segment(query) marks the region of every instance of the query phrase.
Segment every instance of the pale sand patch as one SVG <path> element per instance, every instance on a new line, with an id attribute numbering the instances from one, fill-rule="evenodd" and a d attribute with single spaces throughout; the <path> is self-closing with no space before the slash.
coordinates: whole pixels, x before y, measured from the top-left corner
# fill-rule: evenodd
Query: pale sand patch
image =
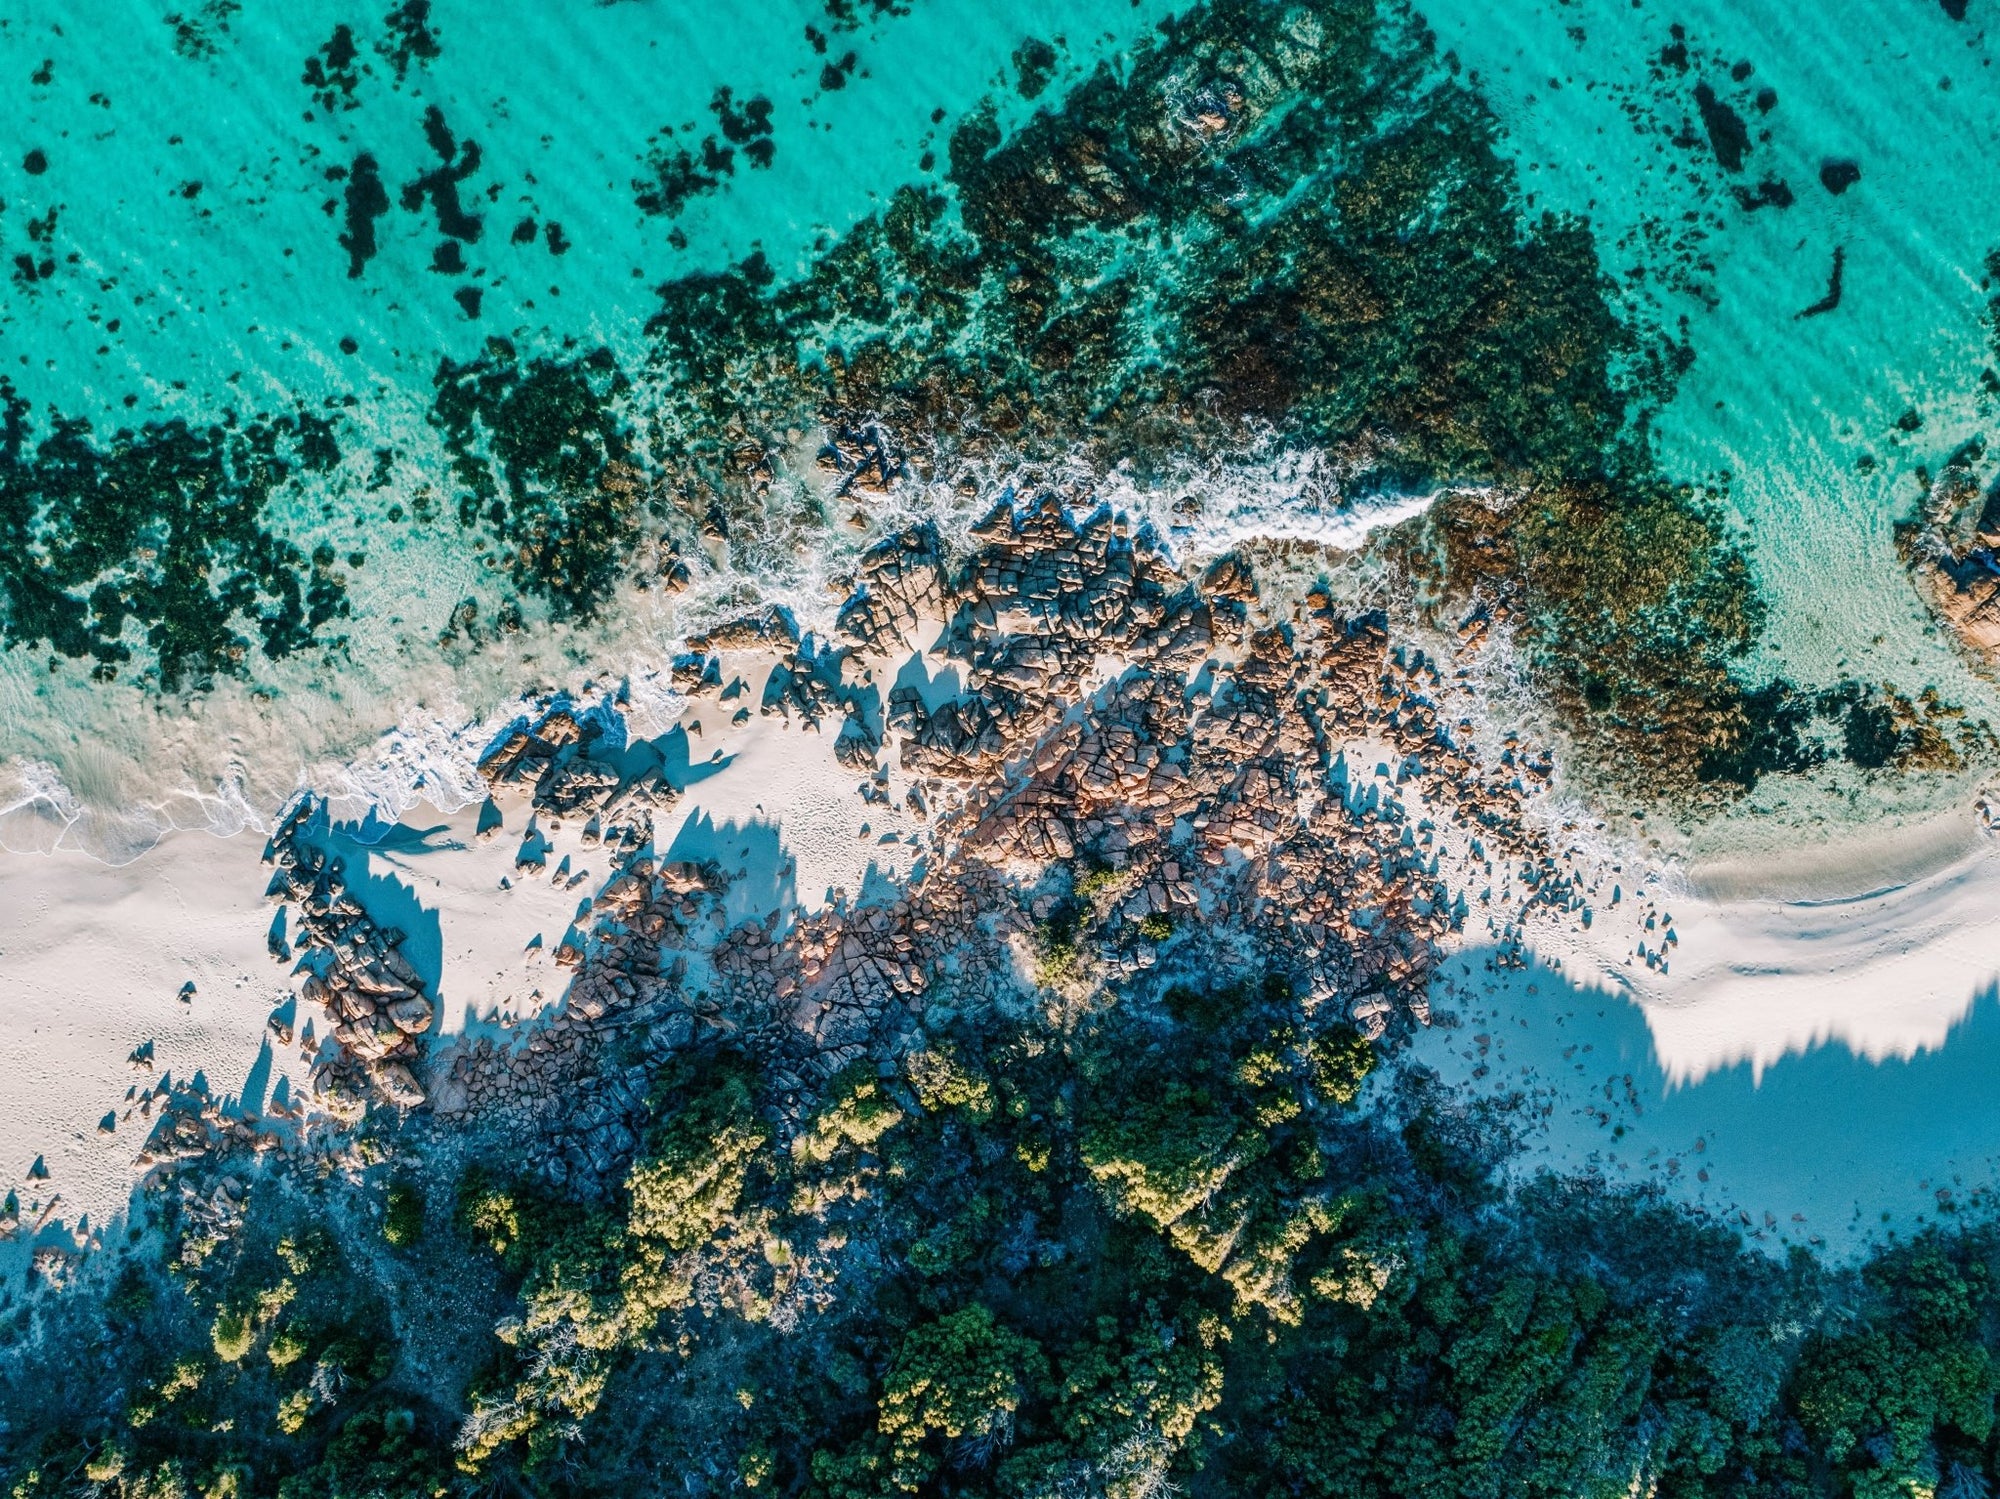
<path id="1" fill-rule="evenodd" d="M 685 790 L 656 834 L 664 859 L 713 860 L 734 878 L 726 907 L 731 922 L 755 918 L 795 904 L 814 910 L 839 895 L 858 900 L 882 881 L 906 879 L 919 852 L 925 824 L 905 803 L 911 780 L 892 768 L 876 801 L 863 800 L 862 789 L 876 780 L 868 771 L 844 767 L 834 755 L 841 719 L 830 716 L 818 731 L 754 709 L 769 673 L 769 658 L 725 655 L 725 682 L 735 672 L 756 686 L 735 700 L 691 703 L 682 722 L 687 767 L 669 766 L 669 776 Z M 912 664 L 926 665 L 920 656 L 869 663 L 883 698 Z M 942 666 L 922 680 L 945 680 Z"/>
<path id="2" fill-rule="evenodd" d="M 270 1102 L 281 1081 L 293 1098 L 305 1097 L 309 1068 L 296 1047 L 278 1046 L 266 1021 L 293 996 L 292 964 L 273 961 L 267 943 L 278 911 L 268 900 L 263 836 L 173 832 L 131 862 L 114 868 L 78 852 L 0 853 L 0 1142 L 5 1185 L 19 1191 L 24 1229 L 60 1194 L 51 1222 L 99 1230 L 122 1213 L 135 1178 L 134 1163 L 154 1120 L 139 1115 L 127 1091 L 200 1079 L 233 1107 L 253 1112 Z M 336 825 L 325 841 L 343 859 L 348 888 L 377 921 L 405 932 L 405 952 L 438 1000 L 438 1035 L 528 1018 L 557 1003 L 570 981 L 553 954 L 615 867 L 611 851 L 582 845 L 582 817 L 553 826 L 515 793 L 500 798 L 500 825 L 481 839 L 476 804 L 441 813 L 421 803 L 392 825 Z M 666 771 L 686 794 L 660 816 L 655 845 L 663 858 L 714 858 L 734 878 L 727 913 L 733 923 L 799 904 L 815 908 L 836 890 L 860 898 L 874 876 L 904 878 L 918 852 L 924 822 L 901 804 L 909 782 L 897 774 L 882 786 L 894 805 L 869 804 L 858 793 L 872 777 L 840 765 L 834 755 L 837 720 L 816 734 L 772 715 L 731 724 L 737 704 L 698 703 L 688 716 L 702 731 L 665 736 Z M 324 1018 L 299 1008 L 296 1024 L 326 1030 Z M 150 1072 L 127 1059 L 151 1041 Z M 109 1136 L 98 1132 L 107 1111 L 119 1117 Z M 520 864 L 524 850 L 540 854 L 541 869 Z M 48 1179 L 29 1180 L 38 1156 Z"/>
<path id="3" fill-rule="evenodd" d="M 477 833 L 482 810 L 475 805 L 436 815 L 427 804 L 412 809 L 392 828 L 337 829 L 324 842 L 343 862 L 348 890 L 376 921 L 404 932 L 403 954 L 423 978 L 439 1012 L 433 1034 L 456 1034 L 494 1020 L 512 1021 L 534 1014 L 563 994 L 570 976 L 552 960 L 567 930 L 612 873 L 611 851 L 582 846 L 580 819 L 556 830 L 532 816 L 524 796 L 505 798 L 497 822 L 483 839 Z M 544 862 L 540 869 L 519 862 L 529 848 Z"/>
<path id="4" fill-rule="evenodd" d="M 262 896 L 271 872 L 261 862 L 263 839 L 254 832 L 224 839 L 202 832 L 174 832 L 137 860 L 115 868 L 75 852 L 0 855 L 0 1171 L 21 1199 L 23 1228 L 32 1226 L 54 1195 L 62 1196 L 52 1221 L 99 1229 L 122 1212 L 133 1181 L 132 1164 L 151 1126 L 126 1097 L 166 1079 L 179 1086 L 201 1077 L 213 1094 L 256 1108 L 268 1102 L 282 1078 L 296 1098 L 305 1072 L 295 1050 L 276 1046 L 265 1021 L 290 995 L 286 971 L 267 954 L 266 940 L 275 912 Z M 132 1051 L 151 1042 L 151 1070 L 128 1063 Z M 39 1155 L 49 1179 L 33 1182 L 27 1175 Z M 111 1135 L 98 1132 L 107 1111 L 119 1116 Z M 177 996 L 190 980 L 196 989 L 187 1003 Z"/>
<path id="5" fill-rule="evenodd" d="M 1762 866 L 1763 889 L 1751 886 L 1759 867 L 1746 863 L 1657 877 L 1644 895 L 1597 923 L 1589 939 L 1553 944 L 1573 972 L 1630 997 L 1644 1012 L 1663 1070 L 1675 1083 L 1695 1083 L 1712 1071 L 1748 1062 L 1754 1079 L 1782 1058 L 1836 1042 L 1873 1063 L 1938 1049 L 2000 974 L 2000 854 L 1968 811 L 1915 828 L 1774 853 Z M 1644 964 L 1640 946 L 1666 956 L 1664 972 Z M 1648 910 L 1658 914 L 1654 931 L 1642 927 Z M 1669 916 L 1677 944 L 1665 947 Z"/>
<path id="6" fill-rule="evenodd" d="M 1603 871 L 1589 932 L 1532 923 L 1526 969 L 1486 970 L 1490 949 L 1473 943 L 1447 961 L 1433 1003 L 1456 1010 L 1463 1024 L 1421 1036 L 1414 1054 L 1466 1093 L 1521 1097 L 1507 1116 L 1525 1129 L 1528 1150 L 1515 1169 L 1597 1170 L 1613 1181 L 1650 1182 L 1717 1213 L 1771 1247 L 1817 1241 L 1842 1254 L 1857 1252 L 1888 1230 L 1909 1232 L 2000 1186 L 2000 914 L 2000 850 L 1984 843 L 1952 859 L 1958 832 L 1943 829 L 1928 871 L 1881 889 L 1801 901 L 1773 895 L 1701 896 L 1681 873 L 1626 860 Z M 1773 876 L 1795 889 L 1801 869 L 1815 866 L 1822 889 L 1860 880 L 1916 850 L 1910 836 L 1893 832 L 1773 861 Z"/>

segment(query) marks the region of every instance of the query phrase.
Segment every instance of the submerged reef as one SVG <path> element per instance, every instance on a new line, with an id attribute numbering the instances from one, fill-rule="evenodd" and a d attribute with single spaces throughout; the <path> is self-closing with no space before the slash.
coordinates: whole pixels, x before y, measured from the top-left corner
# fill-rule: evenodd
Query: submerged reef
<path id="1" fill-rule="evenodd" d="M 1797 706 L 1814 692 L 1750 672 L 1765 621 L 1752 560 L 1714 491 L 1675 482 L 1653 458 L 1650 422 L 1692 354 L 1627 309 L 1584 220 L 1528 212 L 1487 108 L 1413 14 L 1372 0 L 1329 0 L 1291 8 L 1218 0 L 1170 20 L 1120 70 L 1104 65 L 1008 133 L 986 105 L 952 128 L 943 185 L 904 187 L 794 279 L 781 280 L 761 256 L 663 284 L 638 356 L 571 341 L 550 350 L 495 335 L 477 356 L 439 359 L 429 417 L 449 476 L 443 504 L 484 573 L 473 608 L 496 620 L 596 619 L 620 596 L 717 575 L 747 587 L 816 553 L 841 519 L 867 531 L 874 501 L 898 489 L 974 496 L 1057 471 L 1078 494 L 1105 480 L 1201 488 L 1185 477 L 1249 449 L 1307 455 L 1344 502 L 1431 493 L 1430 514 L 1381 547 L 1436 630 L 1482 620 L 1513 638 L 1567 737 L 1579 783 L 1615 764 L 1625 792 L 1697 807 L 1824 759 Z M 245 643 L 255 631 L 272 657 L 322 642 L 347 603 L 335 551 L 253 539 L 230 521 L 230 556 L 180 570 L 176 603 L 138 595 L 99 548 L 9 576 L 8 640 L 93 657 L 107 674 L 147 649 L 164 688 L 256 669 Z M 423 129 L 437 164 L 401 187 L 404 210 L 433 210 L 440 238 L 434 269 L 462 274 L 485 217 L 459 195 L 481 154 L 429 106 Z M 683 149 L 646 179 L 671 197 L 772 158 L 771 104 L 717 89 L 704 169 Z M 376 489 L 362 441 L 342 463 L 329 422 L 314 418 L 233 510 L 251 515 L 283 483 Z M 366 150 L 341 169 L 348 274 L 364 275 L 393 196 Z M 60 543 L 86 502 L 37 480 L 14 484 L 23 532 Z M 172 513 L 191 481 L 141 464 L 130 481 L 156 517 Z M 1742 117 L 1717 95 L 1702 111 L 1721 153 Z M 284 447 L 289 420 L 264 418 L 231 441 Z M 387 24 L 422 41 L 426 16 L 406 5 Z M 529 216 L 511 231 L 518 244 L 562 232 Z M 151 630 L 145 645 L 116 638 L 128 612 Z M 481 291 L 467 283 L 459 303 L 477 318 Z"/>
<path id="2" fill-rule="evenodd" d="M 101 443 L 85 421 L 57 417 L 38 434 L 27 402 L 0 380 L 0 629 L 9 648 L 44 646 L 60 656 L 94 661 L 93 674 L 106 681 L 136 659 L 166 691 L 243 668 L 253 648 L 272 659 L 333 640 L 323 628 L 349 614 L 345 582 L 330 546 L 307 553 L 267 527 L 264 512 L 279 491 L 303 475 L 323 474 L 340 462 L 331 422 L 307 412 L 197 427 L 179 420 L 120 430 Z"/>
<path id="3" fill-rule="evenodd" d="M 432 420 L 453 473 L 453 512 L 499 592 L 587 619 L 626 585 L 656 586 L 661 555 L 744 574 L 811 549 L 833 516 L 818 464 L 837 470 L 836 503 L 852 500 L 841 433 L 874 433 L 880 477 L 976 488 L 1031 463 L 1152 482 L 1254 444 L 1319 455 L 1344 496 L 1438 492 L 1426 540 L 1407 549 L 1439 610 L 1503 609 L 1581 747 L 1610 751 L 1665 795 L 1685 795 L 1751 731 L 1746 658 L 1762 623 L 1751 564 L 1716 506 L 1657 472 L 1646 433 L 1689 353 L 1625 319 L 1586 222 L 1527 211 L 1487 109 L 1408 13 L 1367 0 L 1280 7 L 1220 0 L 1173 19 L 1119 71 L 1104 65 L 1009 134 L 978 109 L 952 129 L 944 186 L 904 188 L 796 279 L 781 281 L 760 256 L 662 285 L 643 356 L 624 368 L 608 348 L 539 351 L 496 338 L 482 357 L 439 364 Z M 404 207 L 435 209 L 442 268 L 457 271 L 482 219 L 456 196 L 480 157 L 431 107 L 424 128 L 440 165 L 402 188 Z M 10 611 L 9 638 L 91 650 L 72 623 L 113 563 L 35 577 L 47 601 Z M 168 645 L 163 681 L 240 664 L 222 635 L 254 611 L 246 594 L 217 575 L 180 606 L 214 616 L 203 648 Z M 346 269 L 363 275 L 392 196 L 366 151 L 344 171 Z M 769 106 L 718 91 L 713 156 L 768 161 Z M 279 605 L 271 649 L 294 650 L 327 621 Z M 46 499 L 25 499 L 27 524 L 54 536 L 69 523 Z M 252 569 L 258 591 L 282 590 L 274 560 Z M 397 34 L 420 35 L 422 15 L 395 11 Z"/>

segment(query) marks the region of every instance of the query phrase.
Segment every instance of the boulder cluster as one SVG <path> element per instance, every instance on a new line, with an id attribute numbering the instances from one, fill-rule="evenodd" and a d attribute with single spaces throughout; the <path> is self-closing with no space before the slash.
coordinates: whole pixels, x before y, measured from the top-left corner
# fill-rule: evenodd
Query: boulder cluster
<path id="1" fill-rule="evenodd" d="M 893 897 L 730 918 L 731 876 L 717 865 L 660 858 L 656 819 L 677 797 L 657 758 L 631 752 L 609 718 L 556 703 L 499 737 L 479 767 L 495 799 L 521 799 L 552 824 L 575 818 L 615 867 L 553 954 L 571 976 L 562 1003 L 514 1030 L 458 1037 L 421 1056 L 433 1009 L 393 930 L 373 923 L 306 832 L 315 806 L 302 802 L 271 841 L 275 894 L 298 903 L 305 992 L 334 1022 L 313 1095 L 326 1115 L 352 1122 L 368 1098 L 506 1134 L 524 1164 L 584 1195 L 612 1190 L 644 1134 L 651 1072 L 667 1054 L 716 1035 L 758 1055 L 776 1086 L 779 1131 L 799 1128 L 831 1075 L 866 1060 L 888 1075 L 954 1015 L 999 1006 L 1082 1002 L 1100 984 L 1154 971 L 1183 980 L 1253 965 L 1286 978 L 1315 1022 L 1349 1022 L 1371 1038 L 1430 1019 L 1427 988 L 1442 948 L 1468 919 L 1465 877 L 1483 870 L 1506 895 L 1572 910 L 1579 899 L 1528 817 L 1525 802 L 1551 768 L 1515 743 L 1483 753 L 1453 709 L 1485 621 L 1475 618 L 1441 657 L 1394 643 L 1385 616 L 1340 609 L 1323 589 L 1293 600 L 1263 594 L 1255 556 L 1238 553 L 1186 574 L 1149 532 L 1104 509 L 1081 514 L 1050 496 L 993 511 L 955 554 L 931 524 L 896 532 L 864 555 L 832 639 L 799 631 L 785 612 L 766 608 L 690 641 L 673 681 L 689 699 L 818 727 L 841 718 L 837 750 L 863 801 L 888 801 L 892 784 L 923 829 L 919 864 Z M 911 659 L 925 661 L 929 692 L 908 685 Z M 901 679 L 883 703 L 876 679 Z"/>
<path id="2" fill-rule="evenodd" d="M 275 865 L 271 895 L 295 904 L 299 920 L 303 999 L 322 1008 L 334 1023 L 329 1036 L 340 1048 L 324 1056 L 314 1070 L 313 1099 L 332 1118 L 352 1122 L 365 1110 L 368 1089 L 381 1101 L 406 1110 L 426 1101 L 412 1068 L 420 1056 L 417 1039 L 430 1029 L 436 1012 L 423 980 L 399 951 L 405 933 L 376 923 L 346 889 L 341 860 L 329 856 L 306 836 L 324 805 L 312 797 L 302 797 L 282 819 L 267 848 L 267 861 Z"/>
<path id="3" fill-rule="evenodd" d="M 1897 540 L 1921 596 L 1967 648 L 1989 664 L 2000 663 L 2000 479 L 1982 491 L 1976 471 L 1981 452 L 1975 443 L 1955 453 L 1931 483 L 1915 520 L 1898 528 Z"/>

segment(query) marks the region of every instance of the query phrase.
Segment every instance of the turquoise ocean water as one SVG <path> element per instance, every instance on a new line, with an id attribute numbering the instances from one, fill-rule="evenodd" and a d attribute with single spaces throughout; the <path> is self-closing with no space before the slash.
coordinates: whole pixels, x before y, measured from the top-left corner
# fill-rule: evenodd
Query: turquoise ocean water
<path id="1" fill-rule="evenodd" d="M 1770 666 L 1801 680 L 1894 680 L 1909 691 L 1926 684 L 2000 723 L 1993 689 L 1933 623 L 1904 579 L 1891 531 L 1919 499 L 1918 467 L 1932 470 L 1969 438 L 1995 439 L 1995 409 L 1979 378 L 1996 360 L 1986 324 L 1985 259 L 2000 242 L 1991 184 L 2000 158 L 2000 11 L 1972 0 L 1959 20 L 1935 0 L 1837 0 L 1806 7 L 1769 3 L 1522 3 L 1494 6 L 1439 0 L 1424 12 L 1485 86 L 1535 202 L 1592 219 L 1608 268 L 1674 327 L 1682 317 L 1695 357 L 1659 427 L 1665 468 L 1681 480 L 1728 474 L 1731 507 L 1753 538 L 1760 586 L 1773 611 L 1764 650 Z M 1763 814 L 1832 830 L 1963 795 L 1952 785 L 1831 779 L 1808 786 L 1775 778 L 1763 783 L 1741 817 L 1709 833 L 1722 848 L 1771 840 Z M 1672 141 L 1702 130 L 1694 89 L 1704 81 L 1741 101 L 1755 138 L 1737 177 Z M 1691 243 L 1686 287 L 1662 287 L 1659 257 L 1641 252 L 1662 233 Z M 1792 189 L 1792 205 L 1743 211 L 1724 189 L 1776 179 Z M 1798 315 L 1825 296 L 1835 250 L 1844 264 L 1841 305 L 1822 316 Z M 1853 163 L 1860 180 L 1836 195 L 1819 181 L 1828 162 Z M 1685 72 L 1660 60 L 1678 29 L 1690 58 Z M 1754 100 L 1766 87 L 1776 95 L 1767 113 Z"/>
<path id="2" fill-rule="evenodd" d="M 339 472 L 276 499 L 268 519 L 306 550 L 323 543 L 366 560 L 348 574 L 350 648 L 266 664 L 189 702 L 90 679 L 86 663 L 50 669 L 32 648 L 0 656 L 0 808 L 16 804 L 5 837 L 19 847 L 63 836 L 119 858 L 148 842 L 160 824 L 228 826 L 287 797 L 308 767 L 362 751 L 391 726 L 465 720 L 529 687 L 573 683 L 585 661 L 616 673 L 664 654 L 679 625 L 648 610 L 625 611 L 581 640 L 550 631 L 471 660 L 443 661 L 434 641 L 456 605 L 485 581 L 455 527 L 382 525 L 387 508 L 440 483 L 445 457 L 426 419 L 440 357 L 471 359 L 496 334 L 529 354 L 600 344 L 637 361 L 661 282 L 761 255 L 787 278 L 905 182 L 939 179 L 949 126 L 980 98 L 998 100 L 1004 121 L 1026 113 L 1015 55 L 1029 37 L 1044 42 L 1047 99 L 1146 32 L 1168 7 L 1122 0 L 1075 3 L 701 6 L 653 1 L 497 8 L 448 1 L 417 9 L 430 44 L 408 48 L 407 4 L 111 3 L 8 6 L 0 18 L 1 266 L 24 254 L 49 269 L 0 279 L 0 368 L 37 416 L 85 417 L 100 436 L 145 422 L 305 409 L 334 415 L 348 459 Z M 671 218 L 635 202 L 655 146 L 717 142 L 719 89 L 738 111 L 768 100 L 768 165 L 743 152 Z M 449 134 L 459 213 L 482 220 L 470 240 L 445 235 L 431 199 L 405 210 L 401 188 L 440 166 L 433 120 Z M 383 185 L 372 255 L 359 264 L 342 242 L 352 167 L 365 153 Z M 435 269 L 443 244 L 456 244 L 463 269 Z"/>
<path id="3" fill-rule="evenodd" d="M 439 358 L 470 359 L 496 334 L 528 353 L 603 345 L 636 364 L 662 282 L 760 255 L 787 278 L 907 181 L 940 180 L 950 127 L 984 97 L 1018 120 L 1106 59 L 1115 65 L 1172 7 L 1153 0 L 975 5 L 962 0 L 703 6 L 656 0 L 548 7 L 147 0 L 11 5 L 0 19 L 0 272 L 0 368 L 38 424 L 80 417 L 98 434 L 169 417 L 204 423 L 300 409 L 329 416 L 341 434 L 342 464 L 275 499 L 267 522 L 306 551 L 327 545 L 347 567 L 348 649 L 263 662 L 193 698 L 161 696 L 23 648 L 0 657 L 0 806 L 19 803 L 9 842 L 47 841 L 51 816 L 83 819 L 69 835 L 117 855 L 164 822 L 229 822 L 276 804 L 315 765 L 363 752 L 393 725 L 466 719 L 520 691 L 661 657 L 685 621 L 645 600 L 578 632 L 551 626 L 462 657 L 435 644 L 455 605 L 486 586 L 471 545 L 450 523 L 387 525 L 384 516 L 449 487 L 428 413 Z M 2000 723 L 2000 700 L 1924 615 L 1895 556 L 1891 528 L 1916 499 L 1916 471 L 1985 429 L 1982 260 L 2000 239 L 1991 193 L 2000 98 L 1985 5 L 1837 0 L 1824 6 L 1540 0 L 1498 6 L 1439 0 L 1423 13 L 1496 110 L 1532 204 L 1587 216 L 1635 314 L 1676 332 L 1695 357 L 1659 427 L 1667 471 L 1697 482 L 1724 475 L 1772 610 L 1768 664 L 1806 684 L 1846 675 L 1944 694 Z M 1959 781 L 1834 773 L 1766 782 L 1703 846 L 1753 845 L 1779 826 L 1863 824 L 1964 796 Z M 1734 102 L 1751 130 L 1740 172 L 1695 149 L 1701 85 Z M 639 201 L 681 150 L 695 188 L 671 217 Z M 350 209 L 363 157 L 382 186 L 360 246 Z M 1823 316 L 1798 316 L 1826 293 L 1835 252 L 1844 266 L 1841 305 Z M 1740 207 L 1731 192 L 1781 181 L 1788 204 Z M 1820 182 L 1826 162 L 1853 162 L 1860 179 L 1836 194 Z M 727 170 L 702 160 L 735 139 Z M 1048 79 L 1024 98 L 1023 67 Z"/>

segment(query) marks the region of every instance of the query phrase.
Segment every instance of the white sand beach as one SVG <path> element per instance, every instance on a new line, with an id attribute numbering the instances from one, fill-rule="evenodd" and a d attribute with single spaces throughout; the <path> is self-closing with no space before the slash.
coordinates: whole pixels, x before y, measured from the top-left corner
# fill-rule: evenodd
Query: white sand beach
<path id="1" fill-rule="evenodd" d="M 305 1074 L 295 1051 L 277 1046 L 265 1021 L 291 994 L 286 969 L 266 951 L 274 910 L 262 897 L 270 872 L 261 862 L 263 839 L 253 832 L 226 838 L 186 831 L 170 834 L 143 857 L 115 868 L 78 853 L 0 853 L 0 1135 L 5 1186 L 18 1194 L 24 1228 L 47 1214 L 86 1236 L 119 1214 L 131 1187 L 131 1166 L 150 1128 L 152 1110 L 140 1101 L 149 1090 L 202 1082 L 213 1095 L 253 1110 L 297 1090 Z"/>
<path id="2" fill-rule="evenodd" d="M 2000 1048 L 2000 851 L 1969 809 L 1920 828 L 1730 867 L 1598 869 L 1591 927 L 1528 925 L 1529 969 L 1490 968 L 1474 939 L 1448 962 L 1433 1002 L 1467 1022 L 1421 1037 L 1416 1055 L 1467 1088 L 1532 1096 L 1531 1163 L 1652 1181 L 1782 1239 L 1860 1236 L 1937 1211 L 1937 1182 L 1968 1192 L 1989 1179 L 2000 1148 L 2000 1105 L 1979 1107 Z M 76 852 L 0 852 L 0 1133 L 24 1228 L 58 1223 L 86 1239 L 121 1213 L 149 1124 L 148 1089 L 195 1083 L 246 1115 L 302 1093 L 307 1013 L 285 1046 L 266 1023 L 294 992 L 282 909 L 266 900 L 262 833 L 173 832 L 133 862 L 114 868 Z M 438 1008 L 436 1035 L 514 1028 L 557 1005 L 570 979 L 553 955 L 613 870 L 610 851 L 586 844 L 581 824 L 537 817 L 519 787 L 484 803 L 473 764 L 486 731 L 446 733 L 393 820 L 344 793 L 322 838 L 344 860 L 348 887 L 377 921 L 396 928 Z M 835 758 L 836 728 L 754 711 L 774 658 L 766 651 L 723 653 L 724 697 L 650 704 L 626 752 L 654 765 L 680 793 L 654 826 L 660 857 L 712 862 L 730 877 L 729 921 L 885 894 L 921 860 L 931 834 L 899 770 L 873 775 Z M 944 662 L 919 654 L 860 662 L 879 689 L 912 684 L 928 699 L 950 696 L 957 679 Z"/>
<path id="3" fill-rule="evenodd" d="M 2000 1065 L 2000 854 L 1969 809 L 1925 828 L 1845 841 L 1766 863 L 1767 891 L 1750 891 L 1745 868 L 1709 871 L 1722 893 L 1702 893 L 1702 871 L 1641 870 L 1626 861 L 1620 905 L 1597 909 L 1590 932 L 1531 931 L 1529 966 L 1492 971 L 1493 951 L 1473 946 L 1448 961 L 1433 1004 L 1461 1021 L 1422 1037 L 1415 1054 L 1453 1084 L 1517 1102 L 1508 1112 L 1528 1143 L 1525 1169 L 1596 1170 L 1612 1181 L 1657 1184 L 1773 1245 L 1814 1241 L 1850 1253 L 1885 1231 L 1908 1232 L 2000 1187 L 2000 1102 L 1989 1084 Z M 1892 884 L 1835 893 L 1886 871 Z"/>
<path id="4" fill-rule="evenodd" d="M 0 1170 L 20 1201 L 22 1228 L 61 1224 L 86 1241 L 122 1213 L 154 1112 L 141 1106 L 149 1089 L 199 1083 L 232 1110 L 249 1114 L 304 1094 L 310 1067 L 298 1047 L 313 1016 L 295 1002 L 291 962 L 273 959 L 270 941 L 287 937 L 281 908 L 265 899 L 264 834 L 250 830 L 231 837 L 175 831 L 131 862 L 114 867 L 72 851 L 0 853 Z M 613 871 L 609 850 L 584 846 L 581 826 L 547 827 L 518 794 L 502 794 L 499 806 L 410 804 L 398 820 L 335 821 L 325 841 L 344 860 L 349 888 L 377 920 L 405 932 L 404 950 L 438 1002 L 437 1034 L 517 1024 L 559 1003 L 571 975 L 552 960 L 566 932 Z M 857 794 L 867 778 L 835 760 L 833 731 L 809 731 L 780 716 L 743 715 L 698 702 L 675 728 L 655 740 L 669 780 L 684 789 L 655 831 L 663 858 L 715 861 L 731 877 L 730 920 L 752 919 L 798 903 L 813 908 L 838 892 L 859 899 L 874 878 L 906 876 L 919 853 L 924 821 L 904 807 L 902 778 L 893 776 L 873 804 Z M 293 1044 L 281 1044 L 266 1022 L 288 1002 L 297 1013 Z M 747 654 L 729 664 L 760 685 L 769 660 Z"/>

